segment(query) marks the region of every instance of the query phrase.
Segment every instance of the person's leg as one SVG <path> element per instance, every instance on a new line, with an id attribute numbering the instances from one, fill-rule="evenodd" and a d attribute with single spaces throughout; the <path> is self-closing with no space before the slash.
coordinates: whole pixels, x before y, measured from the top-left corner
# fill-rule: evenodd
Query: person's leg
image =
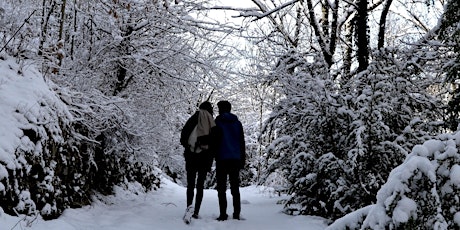
<path id="1" fill-rule="evenodd" d="M 240 219 L 241 205 L 240 195 L 239 186 L 240 182 L 239 177 L 239 169 L 235 167 L 230 169 L 229 174 L 230 186 L 233 202 L 233 209 L 234 207 L 233 218 L 236 219 Z"/>
<path id="2" fill-rule="evenodd" d="M 195 202 L 194 217 L 197 218 L 198 218 L 198 216 L 200 208 L 202 202 L 203 196 L 204 185 L 207 173 L 207 171 L 202 169 L 198 171 L 198 174 L 196 186 L 197 191 L 196 193 Z"/>
<path id="3" fill-rule="evenodd" d="M 227 174 L 225 169 L 223 165 L 216 165 L 216 176 L 217 184 L 216 188 L 218 193 L 218 197 L 220 214 L 218 218 L 218 220 L 226 220 L 228 216 L 227 217 L 226 211 L 227 207 L 226 192 Z"/>
<path id="4" fill-rule="evenodd" d="M 187 188 L 186 192 L 187 202 L 187 207 L 191 205 L 192 205 L 193 202 L 195 185 L 197 171 L 196 169 L 191 161 L 187 161 L 186 163 L 187 177 Z"/>

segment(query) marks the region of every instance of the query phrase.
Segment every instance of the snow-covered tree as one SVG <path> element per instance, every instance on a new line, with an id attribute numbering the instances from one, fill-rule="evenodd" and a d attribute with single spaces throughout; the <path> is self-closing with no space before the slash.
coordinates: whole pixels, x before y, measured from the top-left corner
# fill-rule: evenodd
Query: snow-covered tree
<path id="1" fill-rule="evenodd" d="M 65 201 L 51 203 L 52 211 L 43 213 L 48 218 L 56 217 L 64 208 L 88 204 L 90 192 L 94 190 L 106 194 L 111 193 L 114 185 L 123 185 L 136 180 L 148 189 L 157 188 L 159 178 L 151 171 L 157 166 L 170 169 L 170 175 L 182 173 L 182 150 L 179 146 L 179 134 L 181 127 L 190 114 L 196 109 L 195 105 L 207 97 L 214 79 L 223 69 L 216 65 L 227 52 L 216 42 L 233 29 L 214 22 L 202 21 L 197 17 L 204 9 L 194 1 L 105 1 L 101 2 L 69 1 L 43 1 L 39 3 L 35 1 L 4 1 L 0 3 L 2 26 L 0 36 L 5 45 L 2 49 L 15 56 L 21 65 L 31 65 L 27 59 L 35 59 L 46 81 L 57 83 L 53 89 L 65 103 L 64 107 L 72 117 L 71 121 L 61 122 L 58 127 L 63 130 L 65 143 L 42 143 L 45 150 L 57 148 L 61 145 L 69 151 L 64 162 L 56 161 L 57 172 L 55 177 L 69 190 L 52 197 Z M 44 205 L 36 200 L 49 195 L 33 190 L 31 198 L 39 211 Z M 18 197 L 1 197 L 10 201 L 4 209 L 11 214 Z M 30 19 L 21 27 L 21 21 L 30 15 Z M 42 170 L 39 163 L 33 172 Z M 5 191 L 11 192 L 13 187 L 6 186 Z M 13 181 L 18 174 L 8 175 Z M 69 172 L 68 166 L 79 170 Z M 41 165 L 46 167 L 51 158 Z M 18 186 L 26 186 L 19 183 L 12 183 Z M 20 209 L 27 214 L 28 209 Z M 42 140 L 48 137 L 40 136 Z"/>
<path id="2" fill-rule="evenodd" d="M 448 104 L 448 127 L 452 130 L 459 130 L 460 98 L 459 75 L 460 63 L 460 30 L 459 26 L 460 8 L 458 1 L 449 1 L 446 5 L 446 11 L 441 21 L 439 36 L 440 39 L 443 43 L 446 50 L 445 53 L 443 60 L 447 60 L 443 66 L 446 71 L 446 81 L 449 85 L 451 98 Z"/>
<path id="3" fill-rule="evenodd" d="M 348 228 L 359 229 L 417 229 L 421 228 L 448 229 L 455 229 L 460 227 L 460 204 L 459 200 L 460 188 L 459 178 L 460 168 L 460 156 L 458 150 L 460 143 L 460 137 L 459 133 L 441 135 L 436 138 L 415 146 L 402 164 L 392 170 L 386 182 L 378 192 L 376 203 L 355 212 L 349 214 L 330 225 L 327 229 L 344 229 Z"/>
<path id="4" fill-rule="evenodd" d="M 115 133 L 117 128 L 103 130 L 103 139 L 125 139 L 117 142 L 120 148 L 129 147 L 137 159 L 158 166 L 170 174 L 179 176 L 184 175 L 182 149 L 179 144 L 179 132 L 186 120 L 195 110 L 201 101 L 206 100 L 213 88 L 219 89 L 224 83 L 226 64 L 233 57 L 227 57 L 228 51 L 232 46 L 223 45 L 222 40 L 235 29 L 207 17 L 208 1 L 171 1 L 167 0 L 155 1 L 133 1 L 129 0 L 113 1 L 44 1 L 39 2 L 35 1 L 7 1 L 0 3 L 7 11 L 3 20 L 7 23 L 20 24 L 20 20 L 27 17 L 28 10 L 38 9 L 17 35 L 13 37 L 15 26 L 11 26 L 1 39 L 13 38 L 6 48 L 10 53 L 27 44 L 28 58 L 40 57 L 43 75 L 60 86 L 79 92 L 76 99 L 83 98 L 92 99 L 81 102 L 98 107 L 105 104 L 122 119 L 123 126 L 126 130 L 120 134 Z M 99 108 L 92 118 L 86 122 L 95 122 L 94 127 L 98 127 L 98 120 L 113 120 L 112 113 Z M 14 14 L 8 10 L 15 8 L 24 9 L 20 15 Z M 63 36 L 59 38 L 60 28 L 64 31 Z M 27 35 L 26 39 L 18 39 Z"/>
<path id="5" fill-rule="evenodd" d="M 334 219 L 375 201 L 375 194 L 385 181 L 391 169 L 401 163 L 409 150 L 416 144 L 423 142 L 438 132 L 443 108 L 442 101 L 434 96 L 432 87 L 440 84 L 442 78 L 436 78 L 441 71 L 435 68 L 428 46 L 411 47 L 396 39 L 391 32 L 397 27 L 387 22 L 400 16 L 393 11 L 376 23 L 367 18 L 381 13 L 384 1 L 372 2 L 360 1 L 355 4 L 345 1 L 326 2 L 322 1 L 273 1 L 269 3 L 253 0 L 254 4 L 259 10 L 241 11 L 241 16 L 257 18 L 250 37 L 262 54 L 254 74 L 265 77 L 266 81 L 281 97 L 266 124 L 264 135 L 273 139 L 267 149 L 267 178 L 270 173 L 282 174 L 289 180 L 292 197 L 288 202 L 288 210 L 296 209 L 301 214 L 319 215 Z M 413 14 L 407 18 L 411 25 L 419 18 L 419 24 L 413 33 L 405 33 L 404 41 L 416 41 L 429 32 L 423 28 L 434 25 L 426 17 L 418 18 Z M 377 33 L 371 29 L 373 25 L 392 25 L 383 29 L 385 36 L 381 34 L 379 38 L 397 45 L 378 50 Z M 420 63 L 428 63 L 425 73 L 420 71 Z M 419 4 L 405 1 L 405 7 Z M 392 1 L 387 1 L 385 8 L 390 7 Z"/>
<path id="6" fill-rule="evenodd" d="M 379 62 L 371 63 L 369 73 L 363 73 L 349 80 L 348 84 L 338 88 L 325 73 L 318 72 L 322 69 L 313 63 L 300 64 L 295 75 L 282 75 L 277 80 L 283 85 L 285 98 L 279 102 L 268 122 L 269 131 L 276 133 L 276 138 L 267 150 L 270 161 L 267 173 L 282 169 L 291 183 L 290 193 L 295 194 L 288 203 L 288 208 L 298 207 L 301 214 L 313 214 L 334 218 L 373 202 L 375 194 L 384 182 L 392 168 L 400 164 L 407 152 L 412 146 L 429 138 L 432 132 L 436 132 L 438 123 L 429 123 L 437 120 L 440 110 L 437 106 L 439 102 L 424 90 L 430 82 L 425 82 L 421 79 L 412 79 L 409 71 L 406 76 L 403 67 L 389 57 Z"/>
<path id="7" fill-rule="evenodd" d="M 114 143 L 132 135 L 126 134 L 127 129 L 119 126 L 123 126 L 123 116 L 113 104 L 88 106 L 79 95 L 70 95 L 74 92 L 58 87 L 51 82 L 45 83 L 42 76 L 33 64 L 22 66 L 15 63 L 16 59 L 2 54 L 0 61 L 1 69 L 7 71 L 1 73 L 1 94 L 3 99 L 0 104 L 3 116 L 0 121 L 2 140 L 0 144 L 0 197 L 2 210 L 12 215 L 23 214 L 34 216 L 39 214 L 45 219 L 55 218 L 60 215 L 65 208 L 78 207 L 91 203 L 91 195 L 95 193 L 112 194 L 114 186 L 127 186 L 131 183 L 137 183 L 146 190 L 154 189 L 159 186 L 159 177 L 151 166 L 137 162 L 133 157 L 132 150 L 127 147 L 121 148 L 122 144 Z M 111 120 L 95 116 L 98 109 L 112 114 Z M 100 139 L 96 137 L 109 137 L 103 133 L 110 132 L 120 135 L 116 138 Z"/>

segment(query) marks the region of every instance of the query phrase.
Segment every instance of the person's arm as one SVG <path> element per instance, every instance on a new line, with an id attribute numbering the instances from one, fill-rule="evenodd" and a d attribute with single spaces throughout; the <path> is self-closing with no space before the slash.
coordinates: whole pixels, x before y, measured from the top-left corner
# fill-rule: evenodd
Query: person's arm
<path id="1" fill-rule="evenodd" d="M 198 113 L 196 113 L 193 115 L 188 119 L 181 132 L 180 142 L 182 146 L 187 147 L 188 147 L 188 140 L 191 133 L 198 122 Z"/>
<path id="2" fill-rule="evenodd" d="M 219 150 L 219 145 L 222 138 L 222 131 L 220 127 L 216 125 L 212 128 L 211 129 L 211 133 L 210 135 L 211 137 L 209 145 L 210 144 L 211 151 L 215 154 L 217 154 L 218 148 Z"/>
<path id="3" fill-rule="evenodd" d="M 240 128 L 241 132 L 240 137 L 241 160 L 241 168 L 243 169 L 245 167 L 246 161 L 246 153 L 245 140 L 243 127 L 240 121 Z"/>

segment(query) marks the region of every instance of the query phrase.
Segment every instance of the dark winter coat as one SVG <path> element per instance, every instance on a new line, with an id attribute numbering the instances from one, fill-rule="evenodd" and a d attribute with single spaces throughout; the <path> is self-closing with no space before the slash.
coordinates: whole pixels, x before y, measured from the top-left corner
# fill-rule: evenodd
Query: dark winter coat
<path id="1" fill-rule="evenodd" d="M 216 161 L 235 161 L 239 163 L 240 168 L 244 167 L 246 155 L 245 150 L 245 145 L 243 128 L 241 123 L 238 119 L 237 116 L 231 113 L 223 113 L 216 117 L 216 123 L 217 131 L 215 136 L 216 140 L 215 146 L 216 152 Z"/>
<path id="2" fill-rule="evenodd" d="M 199 153 L 195 153 L 191 152 L 189 147 L 188 140 L 190 135 L 198 122 L 199 111 L 197 111 L 188 119 L 183 128 L 181 132 L 180 141 L 181 144 L 184 148 L 184 157 L 186 161 L 187 168 L 192 167 L 204 168 L 208 171 L 211 171 L 212 162 L 214 158 L 213 150 L 207 150 Z M 210 144 L 211 141 L 212 131 L 211 134 L 207 136 L 199 137 L 198 142 L 205 144 Z"/>
<path id="3" fill-rule="evenodd" d="M 190 135 L 194 128 L 197 124 L 198 123 L 198 119 L 199 111 L 197 111 L 188 119 L 183 128 L 181 132 L 180 141 L 181 145 L 185 147 L 187 150 L 188 144 L 188 140 Z"/>

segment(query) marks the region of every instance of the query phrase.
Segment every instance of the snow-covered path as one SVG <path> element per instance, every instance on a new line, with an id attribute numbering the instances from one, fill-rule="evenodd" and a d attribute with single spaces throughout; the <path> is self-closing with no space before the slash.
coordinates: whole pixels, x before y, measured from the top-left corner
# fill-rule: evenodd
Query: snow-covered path
<path id="1" fill-rule="evenodd" d="M 185 225 L 182 220 L 182 216 L 185 209 L 185 188 L 164 179 L 162 186 L 159 190 L 136 196 L 126 192 L 118 192 L 115 197 L 104 198 L 104 202 L 99 201 L 90 206 L 77 209 L 66 210 L 59 219 L 50 221 L 35 220 L 30 228 L 25 227 L 24 221 L 18 222 L 19 218 L 8 216 L 3 213 L 0 217 L 0 226 L 7 226 L 6 228 L 0 227 L 0 229 L 65 230 L 135 230 L 172 229 L 177 230 L 184 229 L 191 230 L 196 229 L 209 230 L 246 229 L 251 230 L 255 229 L 274 230 L 279 229 L 298 230 L 323 230 L 326 226 L 323 219 L 318 217 L 298 216 L 289 216 L 281 213 L 282 206 L 275 204 L 281 197 L 274 197 L 266 190 L 253 186 L 241 189 L 242 203 L 242 216 L 247 219 L 240 221 L 231 219 L 227 221 L 221 222 L 215 220 L 219 212 L 216 190 L 205 190 L 202 206 L 200 213 L 201 219 L 195 220 L 189 225 Z M 232 214 L 231 197 L 228 191 L 229 206 L 227 213 Z"/>

